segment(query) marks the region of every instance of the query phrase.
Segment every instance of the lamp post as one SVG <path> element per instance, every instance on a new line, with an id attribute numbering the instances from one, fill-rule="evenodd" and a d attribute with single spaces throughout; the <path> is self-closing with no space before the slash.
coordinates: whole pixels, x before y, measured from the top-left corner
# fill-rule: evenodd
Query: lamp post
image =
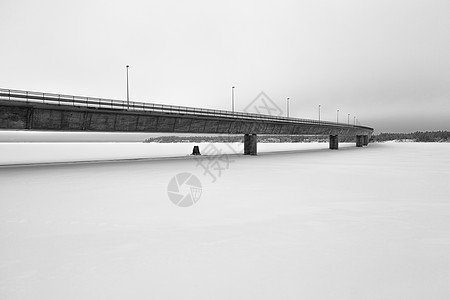
<path id="1" fill-rule="evenodd" d="M 129 65 L 126 65 L 126 69 L 127 81 L 127 109 L 129 109 L 129 80 L 128 71 Z"/>
<path id="2" fill-rule="evenodd" d="M 339 122 L 339 109 L 337 109 L 337 125 Z"/>
<path id="3" fill-rule="evenodd" d="M 290 103 L 289 102 L 290 98 L 287 98 L 287 117 L 289 117 L 289 115 Z"/>
<path id="4" fill-rule="evenodd" d="M 234 92 L 235 86 L 232 86 L 232 112 L 234 112 L 235 101 L 234 96 Z"/>
<path id="5" fill-rule="evenodd" d="M 318 120 L 320 124 L 321 116 L 321 106 L 319 103 L 318 110 Z"/>
<path id="6" fill-rule="evenodd" d="M 354 116 L 354 127 L 356 124 L 356 116 Z"/>
<path id="7" fill-rule="evenodd" d="M 349 125 L 349 120 L 350 114 L 348 114 L 348 127 Z"/>

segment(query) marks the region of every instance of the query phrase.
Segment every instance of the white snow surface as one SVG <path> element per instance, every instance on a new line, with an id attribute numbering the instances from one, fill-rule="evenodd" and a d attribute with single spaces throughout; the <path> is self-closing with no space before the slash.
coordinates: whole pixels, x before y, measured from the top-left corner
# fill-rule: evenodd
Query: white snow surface
<path id="1" fill-rule="evenodd" d="M 171 158 L 191 155 L 194 145 L 198 145 L 202 154 L 243 154 L 243 143 L 168 143 L 84 143 L 0 143 L 0 150 L 2 154 L 0 157 L 0 166 L 5 165 L 38 164 L 46 163 L 85 162 L 113 160 L 149 159 L 158 158 Z M 258 152 L 271 152 L 301 150 L 312 149 L 312 150 L 323 149 L 328 149 L 328 143 L 315 143 L 258 143 Z M 346 143 L 342 143 L 341 147 L 353 146 L 353 144 Z"/>
<path id="2" fill-rule="evenodd" d="M 337 151 L 328 149 L 326 144 L 288 144 L 282 145 L 258 144 L 259 150 L 284 149 L 288 152 L 262 153 L 257 156 L 234 155 L 227 157 L 229 164 L 215 181 L 199 167 L 195 157 L 189 157 L 80 164 L 66 164 L 0 168 L 0 299 L 450 299 L 450 143 L 381 143 L 362 148 L 349 144 Z M 65 145 L 49 144 L 25 145 L 2 145 L 2 164 L 77 160 L 149 157 L 150 144 L 121 145 L 117 144 L 89 145 L 102 148 L 88 151 L 85 145 L 71 145 L 85 151 L 59 153 Z M 178 207 L 169 200 L 167 190 L 169 181 L 182 171 L 194 174 L 202 183 L 201 199 L 192 207 Z M 170 144 L 158 149 L 165 156 L 187 155 L 192 145 Z M 206 163 L 223 158 L 202 156 L 199 161 Z"/>

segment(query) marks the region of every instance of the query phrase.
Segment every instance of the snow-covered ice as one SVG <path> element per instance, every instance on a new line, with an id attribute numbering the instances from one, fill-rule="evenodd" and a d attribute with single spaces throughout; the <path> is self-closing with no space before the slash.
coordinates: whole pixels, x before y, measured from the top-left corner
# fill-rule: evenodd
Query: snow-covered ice
<path id="1" fill-rule="evenodd" d="M 284 149 L 289 152 L 263 153 L 257 156 L 231 155 L 228 167 L 213 181 L 192 156 L 173 159 L 156 159 L 102 163 L 0 168 L 0 299 L 450 299 L 450 144 L 382 143 L 359 148 L 349 144 L 337 151 L 327 150 L 327 144 L 294 144 L 280 145 L 258 144 L 258 151 Z M 69 153 L 56 155 L 58 145 L 23 146 L 2 144 L 2 164 L 20 157 L 23 163 L 38 161 L 47 155 L 48 161 L 76 160 L 90 154 L 92 159 L 108 159 L 148 157 L 148 144 L 105 144 L 103 151 Z M 202 182 L 202 196 L 195 205 L 185 208 L 177 207 L 168 199 L 167 186 L 172 177 L 183 172 L 195 174 Z M 192 148 L 182 144 L 165 145 L 164 156 L 186 155 Z M 37 153 L 33 147 L 42 147 L 43 153 Z M 207 163 L 208 157 L 202 156 L 201 160 Z"/>
<path id="2" fill-rule="evenodd" d="M 198 145 L 202 153 L 205 154 L 204 149 L 210 154 L 213 149 L 207 148 L 212 146 L 224 154 L 243 154 L 243 143 L 174 143 L 170 144 L 158 143 L 72 143 L 0 143 L 0 150 L 2 154 L 0 157 L 0 166 L 5 165 L 54 163 L 75 162 L 85 162 L 115 160 L 146 159 L 176 157 L 189 156 L 192 152 L 194 145 Z M 273 152 L 284 151 L 328 149 L 328 143 L 292 143 L 288 144 L 272 143 L 258 143 L 258 152 Z M 341 147 L 355 146 L 352 144 L 346 143 L 342 143 Z"/>

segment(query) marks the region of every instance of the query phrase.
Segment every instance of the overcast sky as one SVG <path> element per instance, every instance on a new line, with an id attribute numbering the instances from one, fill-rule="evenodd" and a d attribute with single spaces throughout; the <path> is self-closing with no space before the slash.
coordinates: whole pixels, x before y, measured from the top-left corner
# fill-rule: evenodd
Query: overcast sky
<path id="1" fill-rule="evenodd" d="M 347 114 L 356 115 L 362 124 L 383 132 L 426 130 L 450 130 L 450 0 L 376 0 L 246 1 L 167 1 L 94 1 L 0 0 L 0 87 L 120 99 L 126 99 L 126 64 L 130 65 L 130 100 L 231 110 L 231 86 L 236 86 L 236 110 L 243 110 L 262 90 L 285 112 L 287 96 L 291 99 L 290 116 L 317 119 L 319 103 L 323 119 L 335 121 L 338 108 L 341 121 L 347 121 Z"/>

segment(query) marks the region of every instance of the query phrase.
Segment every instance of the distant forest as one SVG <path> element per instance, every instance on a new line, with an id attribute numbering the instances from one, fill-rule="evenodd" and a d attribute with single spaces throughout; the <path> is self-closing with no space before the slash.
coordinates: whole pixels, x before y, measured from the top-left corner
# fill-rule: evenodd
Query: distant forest
<path id="1" fill-rule="evenodd" d="M 381 133 L 377 135 L 372 135 L 371 142 L 398 141 L 421 142 L 450 142 L 450 131 L 434 131 L 430 132 L 426 132 L 402 133 Z M 178 143 L 182 142 L 203 143 L 234 143 L 243 142 L 243 135 L 233 135 L 231 136 L 223 135 L 217 136 L 163 136 L 148 138 L 143 142 L 150 143 Z M 289 135 L 258 135 L 258 142 L 265 143 L 296 143 L 319 142 L 328 142 L 328 136 L 311 136 Z M 339 142 L 355 142 L 356 140 L 354 136 L 339 136 Z"/>
<path id="2" fill-rule="evenodd" d="M 207 142 L 224 143 L 238 143 L 243 142 L 243 135 L 233 135 L 229 136 L 225 135 L 221 135 L 217 136 L 163 136 L 151 138 L 146 139 L 144 142 L 171 143 L 188 142 L 203 143 Z M 258 142 L 267 143 L 288 143 L 311 142 L 327 142 L 328 138 L 324 136 L 301 136 L 279 135 L 258 135 Z"/>
<path id="3" fill-rule="evenodd" d="M 450 142 L 450 131 L 432 131 L 420 132 L 418 131 L 413 133 L 381 133 L 377 135 L 372 136 L 373 140 L 379 142 L 396 140 L 399 141 L 403 141 L 426 142 Z"/>

